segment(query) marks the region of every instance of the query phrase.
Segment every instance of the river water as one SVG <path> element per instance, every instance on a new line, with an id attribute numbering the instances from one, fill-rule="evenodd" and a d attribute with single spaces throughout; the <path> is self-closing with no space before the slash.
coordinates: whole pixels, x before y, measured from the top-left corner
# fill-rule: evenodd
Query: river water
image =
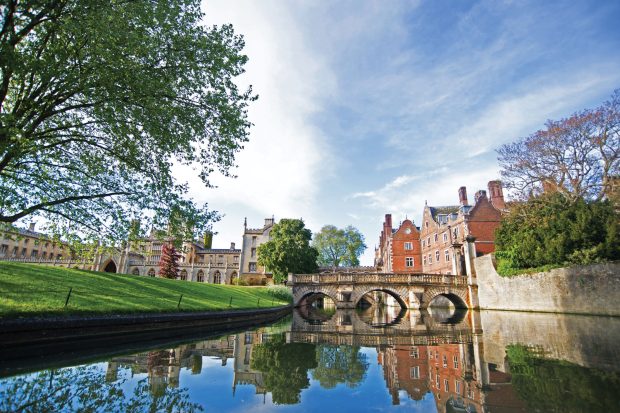
<path id="1" fill-rule="evenodd" d="M 329 311 L 307 307 L 271 325 L 245 331 L 214 336 L 204 333 L 203 339 L 157 345 L 147 342 L 110 356 L 90 355 L 91 360 L 71 361 L 71 351 L 60 359 L 53 354 L 36 360 L 35 367 L 3 366 L 0 380 L 0 411 L 91 411 L 112 412 L 123 411 L 234 412 L 251 411 L 348 412 L 401 411 L 456 413 L 541 412 L 620 412 L 620 318 L 505 312 L 457 312 L 445 309 L 416 312 L 374 307 L 365 310 Z"/>

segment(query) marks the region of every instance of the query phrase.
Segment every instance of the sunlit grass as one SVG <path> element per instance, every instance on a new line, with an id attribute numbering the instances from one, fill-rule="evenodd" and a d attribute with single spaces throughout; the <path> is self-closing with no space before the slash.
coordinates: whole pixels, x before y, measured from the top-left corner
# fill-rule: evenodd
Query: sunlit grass
<path id="1" fill-rule="evenodd" d="M 249 287 L 207 284 L 202 283 L 138 276 L 95 272 L 39 265 L 8 262 L 0 262 L 0 318 L 71 314 L 113 314 L 143 312 L 212 311 L 235 309 L 261 308 L 288 304 L 287 302 L 268 293 L 268 289 L 264 287 Z M 65 304 L 70 288 L 72 289 L 68 304 Z M 177 305 L 182 294 L 181 305 Z"/>

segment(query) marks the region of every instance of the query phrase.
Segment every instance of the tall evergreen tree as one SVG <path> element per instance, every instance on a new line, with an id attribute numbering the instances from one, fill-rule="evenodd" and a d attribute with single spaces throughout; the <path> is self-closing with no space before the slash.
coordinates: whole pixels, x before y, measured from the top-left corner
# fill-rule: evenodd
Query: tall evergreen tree
<path id="1" fill-rule="evenodd" d="M 180 255 L 172 244 L 165 243 L 162 248 L 162 254 L 159 263 L 159 273 L 160 277 L 164 278 L 173 279 L 177 278 L 179 273 L 179 267 L 178 262 Z"/>

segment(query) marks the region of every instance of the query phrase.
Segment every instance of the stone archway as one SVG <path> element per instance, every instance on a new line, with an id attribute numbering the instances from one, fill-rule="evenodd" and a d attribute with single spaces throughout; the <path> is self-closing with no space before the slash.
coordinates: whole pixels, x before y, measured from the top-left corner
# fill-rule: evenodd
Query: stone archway
<path id="1" fill-rule="evenodd" d="M 311 305 L 313 302 L 323 297 L 326 297 L 332 300 L 335 306 L 337 302 L 338 302 L 336 296 L 326 291 L 316 290 L 318 291 L 307 291 L 302 294 L 298 298 L 294 300 L 295 306 L 299 307 Z"/>
<path id="2" fill-rule="evenodd" d="M 110 259 L 103 268 L 103 271 L 109 273 L 117 273 L 117 267 L 115 263 L 112 259 Z"/>
<path id="3" fill-rule="evenodd" d="M 373 292 L 376 291 L 382 292 L 392 297 L 402 309 L 414 308 L 418 308 L 419 306 L 414 295 L 409 293 L 406 289 L 379 287 L 371 287 L 360 290 L 356 290 L 351 298 L 355 305 L 356 308 L 364 297 Z"/>
<path id="4" fill-rule="evenodd" d="M 467 290 L 465 289 L 434 288 L 433 288 L 426 291 L 423 295 L 422 303 L 421 308 L 428 308 L 432 301 L 439 296 L 442 296 L 449 300 L 457 309 L 468 309 L 467 301 L 468 302 Z"/>

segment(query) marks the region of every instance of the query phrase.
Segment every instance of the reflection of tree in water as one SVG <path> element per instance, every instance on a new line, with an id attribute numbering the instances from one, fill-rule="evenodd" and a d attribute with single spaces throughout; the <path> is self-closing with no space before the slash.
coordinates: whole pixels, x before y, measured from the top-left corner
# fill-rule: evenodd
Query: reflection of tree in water
<path id="1" fill-rule="evenodd" d="M 316 358 L 318 366 L 313 370 L 312 375 L 313 379 L 318 380 L 322 387 L 328 389 L 334 388 L 338 383 L 345 383 L 348 387 L 353 388 L 359 385 L 364 379 L 368 367 L 367 356 L 359 352 L 359 347 L 319 345 L 316 350 Z"/>
<path id="2" fill-rule="evenodd" d="M 509 363 L 511 376 L 511 382 L 520 398 L 524 400 L 530 410 L 545 412 L 620 412 L 620 399 L 617 392 L 620 387 L 620 375 L 616 372 L 608 372 L 583 367 L 564 361 L 544 359 L 531 352 L 527 347 L 520 345 L 509 345 L 506 351 Z"/>
<path id="3" fill-rule="evenodd" d="M 284 334 L 272 335 L 270 342 L 255 345 L 252 352 L 251 368 L 263 372 L 263 376 L 266 390 L 272 393 L 272 399 L 275 404 L 296 404 L 300 402 L 300 390 L 309 387 L 308 370 L 316 367 L 315 352 L 315 345 L 303 343 L 286 343 Z"/>
<path id="4" fill-rule="evenodd" d="M 153 395 L 149 390 L 148 378 L 144 378 L 138 382 L 132 394 L 125 394 L 124 386 L 125 378 L 112 383 L 106 382 L 105 373 L 97 366 L 81 366 L 72 368 L 45 371 L 0 381 L 0 411 L 22 412 L 56 411 L 86 411 L 97 412 L 120 411 L 180 411 L 189 412 L 202 411 L 202 406 L 190 402 L 187 389 L 177 389 L 167 388 L 161 394 Z"/>

